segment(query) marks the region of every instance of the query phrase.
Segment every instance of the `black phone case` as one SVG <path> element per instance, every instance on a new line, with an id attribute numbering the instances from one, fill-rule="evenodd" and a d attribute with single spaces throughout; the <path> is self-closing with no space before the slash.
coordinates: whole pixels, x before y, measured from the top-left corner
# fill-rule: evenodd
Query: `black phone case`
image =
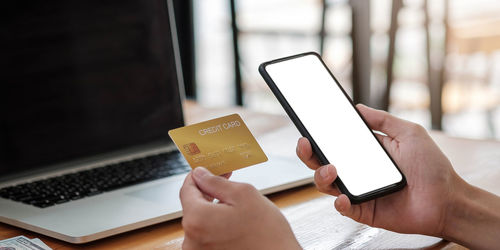
<path id="1" fill-rule="evenodd" d="M 285 110 L 301 134 L 309 140 L 313 150 L 322 165 L 330 164 L 299 118 L 291 107 L 265 69 L 267 65 L 273 64 L 309 55 L 313 55 L 317 57 L 334 80 L 338 87 L 354 108 L 376 140 L 402 175 L 402 180 L 397 183 L 357 196 L 350 193 L 339 177 L 334 182 L 343 194 L 346 194 L 350 200 L 352 204 L 357 204 L 383 196 L 400 190 L 404 188 L 406 184 L 406 178 L 392 158 L 387 152 L 387 151 L 378 140 L 372 130 L 371 130 L 363 117 L 356 108 L 353 102 L 344 90 L 318 54 L 314 52 L 307 52 L 262 63 L 259 67 L 259 72 L 271 90 Z"/>

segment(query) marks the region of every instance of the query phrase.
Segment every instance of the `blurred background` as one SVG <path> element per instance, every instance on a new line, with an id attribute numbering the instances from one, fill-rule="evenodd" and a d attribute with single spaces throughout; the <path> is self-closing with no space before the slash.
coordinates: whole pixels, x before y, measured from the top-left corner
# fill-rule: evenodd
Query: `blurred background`
<path id="1" fill-rule="evenodd" d="M 265 61 L 307 51 L 315 51 L 321 54 L 331 70 L 356 103 L 360 102 L 378 108 L 385 109 L 398 116 L 418 123 L 429 129 L 440 129 L 450 135 L 474 138 L 500 138 L 500 28 L 500 2 L 493 0 L 432 0 L 204 0 L 183 1 L 190 13 L 188 22 L 193 39 L 188 45 L 181 38 L 181 46 L 190 48 L 189 58 L 185 58 L 185 83 L 187 96 L 206 106 L 222 106 L 241 105 L 257 111 L 276 113 L 285 113 L 258 73 L 258 65 Z"/>

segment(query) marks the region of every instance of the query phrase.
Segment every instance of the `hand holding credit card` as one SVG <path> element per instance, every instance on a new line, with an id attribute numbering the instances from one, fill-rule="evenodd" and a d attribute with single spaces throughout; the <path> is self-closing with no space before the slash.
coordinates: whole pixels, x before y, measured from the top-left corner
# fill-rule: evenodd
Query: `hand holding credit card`
<path id="1" fill-rule="evenodd" d="M 190 165 L 192 169 L 201 166 L 205 167 L 215 175 L 220 175 L 242 168 L 267 161 L 267 157 L 241 118 L 237 113 L 230 115 L 187 126 L 175 129 L 169 131 L 169 135 L 185 158 Z"/>

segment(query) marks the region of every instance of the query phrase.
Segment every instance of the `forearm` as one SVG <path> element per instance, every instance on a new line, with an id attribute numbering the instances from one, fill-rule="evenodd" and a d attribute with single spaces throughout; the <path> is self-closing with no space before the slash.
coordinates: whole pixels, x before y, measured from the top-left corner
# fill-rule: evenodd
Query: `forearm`
<path id="1" fill-rule="evenodd" d="M 471 185 L 464 183 L 455 198 L 449 206 L 445 222 L 443 237 L 448 240 L 458 243 L 470 248 L 477 249 L 489 249 L 500 246 L 500 197 Z"/>

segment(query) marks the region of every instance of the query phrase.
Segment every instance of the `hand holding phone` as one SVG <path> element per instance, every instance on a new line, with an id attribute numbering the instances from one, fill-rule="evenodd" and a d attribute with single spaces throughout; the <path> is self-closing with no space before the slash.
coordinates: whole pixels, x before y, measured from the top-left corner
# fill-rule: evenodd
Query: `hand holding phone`
<path id="1" fill-rule="evenodd" d="M 469 198 L 467 183 L 456 174 L 450 162 L 422 126 L 411 122 L 400 119 L 386 112 L 373 109 L 363 105 L 355 105 L 370 128 L 386 135 L 376 135 L 387 151 L 405 174 L 408 184 L 404 189 L 389 196 L 382 197 L 355 205 L 351 204 L 347 196 L 341 193 L 332 183 L 337 176 L 334 165 L 321 165 L 313 152 L 309 141 L 305 138 L 299 139 L 297 147 L 297 155 L 309 168 L 316 171 L 314 179 L 318 191 L 338 197 L 334 203 L 336 208 L 341 214 L 361 223 L 401 233 L 423 234 L 446 238 L 445 225 L 445 218 L 452 218 L 456 208 L 464 205 L 460 201 Z M 454 224 L 457 219 L 449 219 L 448 222 Z M 477 239 L 476 229 L 472 238 Z"/>
<path id="2" fill-rule="evenodd" d="M 264 63 L 259 67 L 259 71 L 302 135 L 308 138 L 315 153 L 322 165 L 331 163 L 336 167 L 339 177 L 335 182 L 341 191 L 349 197 L 351 203 L 356 204 L 400 190 L 406 185 L 406 179 L 395 163 L 376 138 L 356 109 L 348 96 L 320 58 L 316 53 L 309 52 Z"/>

